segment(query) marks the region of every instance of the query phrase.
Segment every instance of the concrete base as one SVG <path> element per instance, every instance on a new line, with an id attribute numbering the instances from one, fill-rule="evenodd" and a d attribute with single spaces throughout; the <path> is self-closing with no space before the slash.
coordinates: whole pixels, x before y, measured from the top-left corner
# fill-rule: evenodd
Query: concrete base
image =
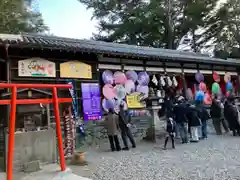
<path id="1" fill-rule="evenodd" d="M 71 170 L 68 167 L 66 171 L 62 172 L 61 173 L 59 165 L 55 164 L 51 164 L 53 165 L 47 165 L 43 167 L 42 166 L 42 170 L 34 173 L 29 174 L 22 178 L 21 180 L 56 180 L 91 180 L 87 178 L 86 178 L 73 174 Z"/>

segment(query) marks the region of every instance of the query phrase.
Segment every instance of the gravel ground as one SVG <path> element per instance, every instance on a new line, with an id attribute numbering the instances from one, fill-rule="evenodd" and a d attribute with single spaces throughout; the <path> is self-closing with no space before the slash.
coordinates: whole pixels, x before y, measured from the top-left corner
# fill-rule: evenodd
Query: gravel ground
<path id="1" fill-rule="evenodd" d="M 79 167 L 71 167 L 74 173 L 91 178 L 94 180 L 227 180 L 240 179 L 240 172 L 238 168 L 240 168 L 240 137 L 233 137 L 230 135 L 225 135 L 221 136 L 211 135 L 207 140 L 203 140 L 199 143 L 187 144 L 185 145 L 177 144 L 175 150 L 170 149 L 166 150 L 162 150 L 162 143 L 161 141 L 154 145 L 152 144 L 139 144 L 138 147 L 127 152 L 105 152 L 101 149 L 97 152 L 90 152 L 85 156 L 89 162 L 89 165 L 83 168 Z M 102 148 L 107 149 L 108 145 Z"/>

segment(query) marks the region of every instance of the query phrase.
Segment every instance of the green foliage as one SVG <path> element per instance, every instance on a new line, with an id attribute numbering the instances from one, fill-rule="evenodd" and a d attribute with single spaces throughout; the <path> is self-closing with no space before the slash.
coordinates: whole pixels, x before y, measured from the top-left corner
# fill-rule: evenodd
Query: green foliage
<path id="1" fill-rule="evenodd" d="M 219 30 L 216 31 L 215 21 L 217 17 L 216 7 L 218 0 L 152 0 L 148 1 L 144 0 L 101 0 L 103 1 L 95 0 L 78 0 L 88 8 L 93 9 L 93 17 L 99 21 L 99 34 L 95 34 L 93 38 L 108 41 L 120 42 L 125 43 L 139 45 L 158 47 L 174 49 L 176 48 L 181 38 L 189 32 L 191 32 L 194 36 L 194 43 L 193 45 L 196 50 L 210 39 L 216 36 Z M 197 34 L 195 30 L 204 29 L 202 32 Z"/>
<path id="2" fill-rule="evenodd" d="M 30 7 L 31 7 L 32 1 L 30 0 L 0 0 L 0 33 L 11 33 L 15 34 L 23 32 L 30 32 L 32 33 L 43 32 L 49 29 L 48 28 L 44 23 L 42 18 L 41 13 L 33 11 Z"/>

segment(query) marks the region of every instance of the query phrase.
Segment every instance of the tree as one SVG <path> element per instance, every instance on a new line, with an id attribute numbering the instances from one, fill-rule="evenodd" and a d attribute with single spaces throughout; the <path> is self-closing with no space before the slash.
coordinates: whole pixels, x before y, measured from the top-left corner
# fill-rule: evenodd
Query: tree
<path id="1" fill-rule="evenodd" d="M 32 33 L 43 32 L 49 29 L 46 25 L 45 25 L 41 15 L 42 14 L 31 9 L 32 1 L 33 0 L 0 0 L 0 33 L 16 33 L 27 32 Z"/>
<path id="2" fill-rule="evenodd" d="M 219 17 L 221 24 L 221 29 L 215 38 L 216 50 L 215 54 L 219 56 L 220 58 L 219 53 L 220 55 L 222 54 L 218 52 L 224 52 L 224 54 L 228 54 L 228 57 L 235 58 L 240 58 L 240 5 L 238 0 L 228 0 L 225 5 L 221 7 L 221 11 L 219 11 Z"/>
<path id="3" fill-rule="evenodd" d="M 193 38 L 193 48 L 197 51 L 205 43 L 217 33 L 217 31 L 213 31 L 216 12 L 214 13 L 218 0 L 152 0 L 148 1 L 140 0 L 101 0 L 103 1 L 95 0 L 78 0 L 88 8 L 92 8 L 94 13 L 92 18 L 96 18 L 99 22 L 99 34 L 95 34 L 93 38 L 108 41 L 112 41 L 138 45 L 142 45 L 165 48 L 174 49 L 176 48 L 181 38 L 189 32 L 192 32 Z M 200 29 L 204 29 L 199 34 L 195 32 Z"/>

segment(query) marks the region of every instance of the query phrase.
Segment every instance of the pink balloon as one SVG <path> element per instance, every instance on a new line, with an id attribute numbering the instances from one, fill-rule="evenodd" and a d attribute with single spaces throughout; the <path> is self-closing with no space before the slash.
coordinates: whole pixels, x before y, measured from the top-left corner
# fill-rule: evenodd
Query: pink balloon
<path id="1" fill-rule="evenodd" d="M 112 99 L 116 97 L 116 91 L 112 85 L 110 84 L 106 84 L 105 86 L 104 84 L 103 90 L 103 94 L 106 99 Z"/>
<path id="2" fill-rule="evenodd" d="M 114 73 L 114 80 L 115 84 L 123 84 L 121 85 L 125 84 L 126 80 L 127 82 L 127 79 L 124 73 L 119 71 L 118 71 Z"/>
<path id="3" fill-rule="evenodd" d="M 206 90 L 206 84 L 203 82 L 202 81 L 199 85 L 199 88 L 200 90 L 205 92 Z"/>
<path id="4" fill-rule="evenodd" d="M 127 94 L 129 94 L 135 91 L 135 85 L 133 81 L 131 80 L 127 80 L 125 83 L 125 90 Z"/>

